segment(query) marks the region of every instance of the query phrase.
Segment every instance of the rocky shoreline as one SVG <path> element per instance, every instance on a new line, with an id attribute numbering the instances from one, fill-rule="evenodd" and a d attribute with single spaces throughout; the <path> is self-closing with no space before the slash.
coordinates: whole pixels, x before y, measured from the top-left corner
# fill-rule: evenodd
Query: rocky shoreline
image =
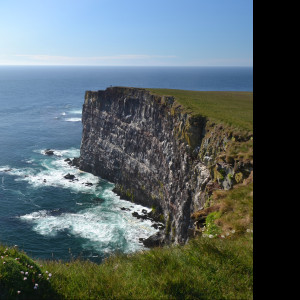
<path id="1" fill-rule="evenodd" d="M 146 209 L 143 209 L 141 214 L 136 211 L 132 212 L 132 216 L 142 221 L 146 220 L 150 220 L 153 224 L 150 226 L 159 230 L 155 235 L 153 235 L 146 239 L 144 238 L 139 238 L 139 242 L 144 244 L 144 246 L 149 248 L 161 245 L 163 244 L 162 241 L 163 232 L 165 228 L 165 224 L 161 220 L 161 215 L 157 213 L 152 210 L 148 213 Z M 68 165 L 72 166 L 79 169 L 79 163 L 80 157 L 76 157 L 74 158 L 66 158 L 64 161 L 68 163 Z M 67 180 L 74 181 L 78 180 L 74 174 L 67 173 L 64 177 Z M 46 149 L 43 154 L 50 156 L 55 155 L 54 150 Z M 130 208 L 120 207 L 120 210 L 132 211 L 131 210 Z M 93 183 L 87 182 L 84 184 L 87 186 L 93 186 Z M 100 198 L 93 199 L 98 202 L 104 201 Z"/>

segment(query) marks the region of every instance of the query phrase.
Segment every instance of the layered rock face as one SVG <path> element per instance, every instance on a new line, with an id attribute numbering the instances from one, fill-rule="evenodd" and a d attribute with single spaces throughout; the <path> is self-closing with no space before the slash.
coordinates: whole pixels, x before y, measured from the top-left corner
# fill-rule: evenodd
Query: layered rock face
<path id="1" fill-rule="evenodd" d="M 210 140 L 206 139 L 207 129 L 207 120 L 203 117 L 192 117 L 181 110 L 172 97 L 153 96 L 148 90 L 133 88 L 112 87 L 102 91 L 86 91 L 82 117 L 83 129 L 79 166 L 83 170 L 94 174 L 115 183 L 115 190 L 122 198 L 151 207 L 160 214 L 166 226 L 163 238 L 165 242 L 184 243 L 187 239 L 188 228 L 192 225 L 190 217 L 191 213 L 202 208 L 213 186 L 219 183 L 214 181 L 211 167 L 214 156 L 211 150 Z M 226 143 L 227 136 L 221 134 L 217 144 L 222 148 Z M 225 172 L 230 172 L 231 168 L 227 168 Z M 199 158 L 201 153 L 203 158 Z"/>

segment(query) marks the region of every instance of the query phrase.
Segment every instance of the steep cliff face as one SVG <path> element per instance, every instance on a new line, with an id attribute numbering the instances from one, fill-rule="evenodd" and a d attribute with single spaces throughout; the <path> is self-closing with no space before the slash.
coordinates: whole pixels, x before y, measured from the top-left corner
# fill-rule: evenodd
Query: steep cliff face
<path id="1" fill-rule="evenodd" d="M 116 191 L 123 198 L 151 207 L 164 219 L 166 226 L 163 237 L 165 242 L 185 242 L 188 235 L 188 229 L 192 224 L 190 217 L 191 213 L 203 207 L 211 192 L 215 188 L 230 188 L 234 181 L 234 174 L 241 168 L 246 169 L 246 173 L 251 173 L 251 166 L 244 164 L 238 166 L 225 162 L 217 163 L 216 159 L 219 153 L 226 149 L 230 137 L 226 131 L 222 132 L 222 128 L 218 130 L 218 134 L 212 134 L 217 127 L 210 124 L 204 116 L 193 117 L 183 111 L 173 98 L 153 95 L 148 90 L 133 88 L 112 87 L 102 91 L 86 91 L 82 117 L 83 130 L 79 168 L 115 183 Z M 217 178 L 217 174 L 221 174 L 222 178 Z"/>

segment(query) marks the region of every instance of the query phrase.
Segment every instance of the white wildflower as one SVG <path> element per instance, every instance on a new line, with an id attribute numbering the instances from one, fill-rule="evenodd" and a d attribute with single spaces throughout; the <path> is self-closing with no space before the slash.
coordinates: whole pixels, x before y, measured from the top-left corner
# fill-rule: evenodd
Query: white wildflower
<path id="1" fill-rule="evenodd" d="M 225 236 L 223 235 L 221 235 L 221 238 L 225 238 Z"/>
<path id="2" fill-rule="evenodd" d="M 210 238 L 212 238 L 215 237 L 211 234 L 210 233 L 208 237 Z"/>
<path id="3" fill-rule="evenodd" d="M 27 276 L 26 278 L 25 276 L 23 280 L 27 280 Z"/>

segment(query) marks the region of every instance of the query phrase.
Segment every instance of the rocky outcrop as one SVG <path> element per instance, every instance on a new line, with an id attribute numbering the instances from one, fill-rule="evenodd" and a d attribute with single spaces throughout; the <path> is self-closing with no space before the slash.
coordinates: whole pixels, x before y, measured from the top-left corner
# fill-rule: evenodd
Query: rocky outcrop
<path id="1" fill-rule="evenodd" d="M 217 159 L 232 138 L 226 130 L 218 129 L 218 135 L 210 134 L 218 128 L 203 116 L 192 116 L 184 112 L 173 97 L 157 96 L 144 89 L 116 87 L 112 87 L 102 91 L 86 91 L 82 116 L 83 130 L 79 163 L 79 168 L 115 183 L 115 190 L 121 197 L 153 208 L 153 212 L 165 223 L 164 233 L 157 236 L 151 240 L 155 245 L 164 242 L 182 243 L 186 241 L 188 229 L 193 225 L 191 214 L 203 207 L 211 192 L 217 188 L 230 188 L 234 183 L 234 176 L 241 168 L 236 161 L 232 163 Z M 241 166 L 251 173 L 251 166 Z"/>

